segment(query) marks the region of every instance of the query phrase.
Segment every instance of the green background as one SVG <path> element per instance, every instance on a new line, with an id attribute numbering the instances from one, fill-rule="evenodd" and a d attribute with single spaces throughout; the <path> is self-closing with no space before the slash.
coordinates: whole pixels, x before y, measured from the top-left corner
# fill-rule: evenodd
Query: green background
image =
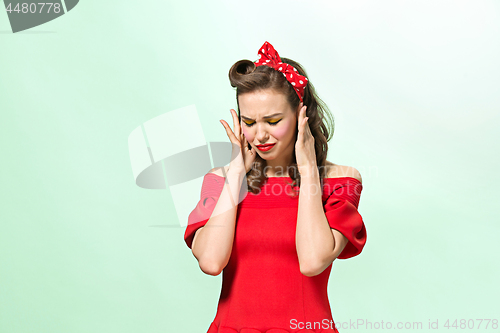
<path id="1" fill-rule="evenodd" d="M 374 323 L 422 322 L 425 332 L 429 321 L 439 321 L 439 331 L 451 331 L 443 327 L 447 319 L 500 319 L 498 303 L 499 258 L 498 159 L 500 95 L 500 4 L 496 1 L 211 1 L 110 1 L 81 1 L 70 13 L 28 31 L 12 34 L 6 12 L 0 12 L 1 207 L 0 212 L 0 332 L 206 332 L 216 312 L 222 278 L 203 274 L 187 246 L 168 190 L 147 190 L 134 185 L 127 143 L 129 133 L 148 120 L 169 111 L 195 103 L 207 141 L 229 141 L 219 118 L 231 122 L 229 109 L 237 106 L 227 75 L 231 65 L 239 59 L 256 60 L 258 48 L 268 40 L 282 56 L 291 58 L 303 64 L 320 97 L 324 99 L 336 119 L 336 132 L 330 144 L 329 161 L 356 167 L 362 174 L 364 187 L 359 207 L 367 228 L 368 243 L 359 257 L 334 262 L 328 290 L 335 322 L 368 320 Z M 360 326 L 356 329 L 342 328 L 339 332 L 376 330 Z M 189 131 L 190 119 L 179 125 Z"/>

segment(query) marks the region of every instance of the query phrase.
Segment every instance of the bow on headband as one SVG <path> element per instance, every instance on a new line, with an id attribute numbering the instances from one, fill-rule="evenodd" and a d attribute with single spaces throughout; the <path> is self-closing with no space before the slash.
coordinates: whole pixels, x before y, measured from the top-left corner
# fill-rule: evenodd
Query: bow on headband
<path id="1" fill-rule="evenodd" d="M 286 79 L 291 83 L 299 97 L 302 103 L 303 102 L 304 90 L 307 84 L 308 80 L 305 76 L 299 74 L 296 68 L 291 65 L 281 62 L 281 58 L 280 58 L 278 53 L 270 43 L 266 41 L 262 46 L 258 52 L 259 59 L 255 62 L 256 67 L 264 65 L 268 66 L 278 71 L 282 72 Z"/>

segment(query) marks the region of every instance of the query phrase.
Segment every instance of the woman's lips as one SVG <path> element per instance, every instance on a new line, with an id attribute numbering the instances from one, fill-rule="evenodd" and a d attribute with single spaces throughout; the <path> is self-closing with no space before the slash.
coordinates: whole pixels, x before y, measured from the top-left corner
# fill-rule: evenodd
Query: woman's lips
<path id="1" fill-rule="evenodd" d="M 258 145 L 257 148 L 262 151 L 267 151 L 271 149 L 275 146 L 275 142 L 274 144 Z"/>

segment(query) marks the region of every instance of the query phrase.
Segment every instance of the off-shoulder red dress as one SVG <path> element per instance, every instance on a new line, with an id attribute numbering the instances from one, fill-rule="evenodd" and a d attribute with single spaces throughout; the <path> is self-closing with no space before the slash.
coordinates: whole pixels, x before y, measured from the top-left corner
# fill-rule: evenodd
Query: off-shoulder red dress
<path id="1" fill-rule="evenodd" d="M 248 193 L 242 202 L 238 205 L 233 246 L 230 259 L 223 271 L 221 292 L 216 315 L 206 333 L 315 333 L 338 332 L 333 320 L 327 292 L 327 286 L 332 264 L 318 275 L 310 277 L 303 275 L 300 271 L 295 242 L 295 236 L 299 196 L 292 197 L 291 177 L 270 177 L 264 183 L 259 194 Z M 344 259 L 354 257 L 362 251 L 367 238 L 364 222 L 357 209 L 363 185 L 357 179 L 350 177 L 324 178 L 322 200 L 326 217 L 331 228 L 336 229 L 348 238 L 349 242 L 337 259 Z M 184 238 L 187 246 L 191 248 L 193 238 L 197 229 L 205 225 L 213 211 L 224 184 L 224 178 L 209 172 L 204 176 L 200 200 L 189 216 Z"/>

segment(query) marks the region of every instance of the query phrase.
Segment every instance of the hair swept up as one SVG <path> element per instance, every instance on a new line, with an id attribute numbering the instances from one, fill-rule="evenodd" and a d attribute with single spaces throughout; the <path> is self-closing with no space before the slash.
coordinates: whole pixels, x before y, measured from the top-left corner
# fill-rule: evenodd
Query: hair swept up
<path id="1" fill-rule="evenodd" d="M 236 89 L 236 95 L 238 119 L 241 124 L 241 117 L 239 107 L 239 101 L 238 97 L 243 94 L 256 91 L 270 89 L 278 93 L 284 94 L 292 110 L 297 110 L 300 100 L 295 90 L 282 73 L 268 66 L 256 66 L 254 62 L 249 60 L 240 60 L 235 63 L 231 67 L 228 74 L 231 86 Z M 325 176 L 326 161 L 328 150 L 328 142 L 332 138 L 334 130 L 334 120 L 327 106 L 319 97 L 316 93 L 315 89 L 304 69 L 300 64 L 288 58 L 281 57 L 281 61 L 295 67 L 300 74 L 308 78 L 308 82 L 304 91 L 303 104 L 307 106 L 306 114 L 311 132 L 315 139 L 315 144 L 316 162 L 319 170 L 320 182 L 322 187 Z M 247 183 L 248 191 L 255 193 L 259 192 L 262 184 L 267 177 L 264 173 L 264 169 L 266 162 L 257 154 L 251 170 L 247 174 Z M 300 187 L 300 176 L 297 166 L 295 153 L 294 149 L 292 160 L 292 164 L 288 166 L 288 173 L 293 182 L 289 184 L 294 188 L 296 186 Z M 294 131 L 298 132 L 298 125 Z"/>

